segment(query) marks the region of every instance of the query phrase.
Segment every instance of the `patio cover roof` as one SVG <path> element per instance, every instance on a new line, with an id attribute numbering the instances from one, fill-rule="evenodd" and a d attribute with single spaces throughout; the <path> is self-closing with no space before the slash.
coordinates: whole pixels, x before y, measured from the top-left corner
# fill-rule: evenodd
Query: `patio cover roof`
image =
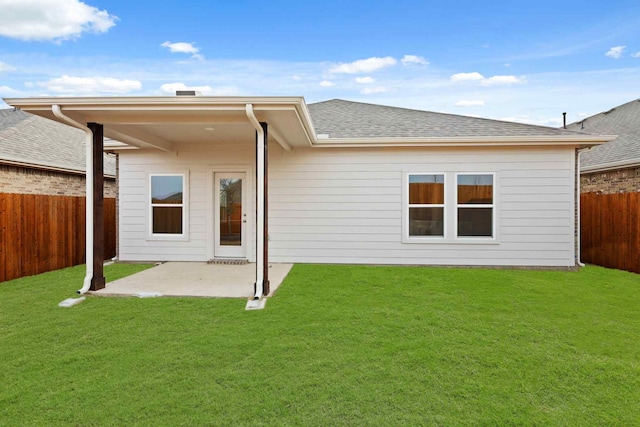
<path id="1" fill-rule="evenodd" d="M 315 136 L 307 106 L 302 97 L 218 97 L 196 96 L 174 96 L 170 97 L 68 97 L 4 99 L 8 104 L 37 115 L 58 121 L 52 111 L 52 105 L 59 105 L 65 115 L 81 123 L 95 122 L 103 125 L 105 136 L 139 148 L 154 148 L 166 151 L 175 151 L 179 143 L 204 143 L 254 141 L 256 131 L 247 118 L 246 105 L 251 103 L 258 121 L 269 123 L 269 137 L 286 148 L 310 146 Z M 111 147 L 105 142 L 105 148 L 123 148 L 116 144 Z"/>

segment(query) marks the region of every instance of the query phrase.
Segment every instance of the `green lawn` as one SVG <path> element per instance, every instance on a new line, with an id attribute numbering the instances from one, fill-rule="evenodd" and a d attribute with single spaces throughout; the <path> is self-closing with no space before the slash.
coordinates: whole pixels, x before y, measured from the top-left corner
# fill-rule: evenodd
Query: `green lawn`
<path id="1" fill-rule="evenodd" d="M 0 284 L 0 425 L 189 425 L 272 425 L 276 426 L 347 425 L 567 425 L 640 425 L 640 275 L 589 266 L 579 272 L 517 271 L 464 269 L 297 265 L 264 311 L 244 311 L 245 301 L 186 298 L 91 298 L 70 309 L 56 306 L 81 286 L 84 271 L 82 266 Z M 134 272 L 143 266 L 116 265 L 105 268 L 108 280 Z"/>

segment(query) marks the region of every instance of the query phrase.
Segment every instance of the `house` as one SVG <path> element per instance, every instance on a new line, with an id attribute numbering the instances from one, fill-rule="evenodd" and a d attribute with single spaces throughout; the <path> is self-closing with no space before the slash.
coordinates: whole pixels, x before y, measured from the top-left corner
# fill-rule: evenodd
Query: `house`
<path id="1" fill-rule="evenodd" d="M 124 143 L 117 146 L 105 143 L 105 148 L 119 152 L 119 259 L 123 261 L 207 261 L 213 259 L 245 259 L 256 264 L 256 298 L 268 293 L 268 262 L 544 267 L 567 268 L 576 266 L 576 219 L 577 149 L 598 145 L 612 138 L 559 129 L 338 100 L 307 104 L 302 97 L 220 97 L 180 96 L 168 97 L 56 98 L 4 99 L 11 106 L 78 127 L 89 122 L 95 147 L 102 146 L 103 134 Z M 104 287 L 100 263 L 95 262 L 82 290 Z"/>
<path id="2" fill-rule="evenodd" d="M 616 139 L 603 145 L 597 146 L 581 154 L 581 192 L 599 192 L 605 194 L 625 192 L 640 192 L 640 98 L 632 101 L 566 126 L 570 130 L 601 134 L 603 133 L 619 135 Z"/>
<path id="3" fill-rule="evenodd" d="M 0 193 L 8 193 L 77 196 L 85 196 L 85 143 L 84 134 L 80 130 L 15 109 L 0 109 Z M 105 197 L 116 198 L 116 163 L 114 155 L 104 155 Z"/>

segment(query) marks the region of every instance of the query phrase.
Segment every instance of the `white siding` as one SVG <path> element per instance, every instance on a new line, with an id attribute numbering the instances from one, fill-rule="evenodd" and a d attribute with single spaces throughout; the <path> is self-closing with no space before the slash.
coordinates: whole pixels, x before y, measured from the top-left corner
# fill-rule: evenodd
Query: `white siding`
<path id="1" fill-rule="evenodd" d="M 574 266 L 573 150 L 568 148 L 404 149 L 331 149 L 325 148 L 281 152 L 270 157 L 270 261 L 281 262 L 454 265 Z M 408 172 L 497 172 L 496 189 L 497 241 L 489 243 L 454 241 L 431 243 L 402 243 L 403 202 L 403 175 Z"/>
<path id="2" fill-rule="evenodd" d="M 253 194 L 255 145 L 250 144 L 216 145 L 211 146 L 195 145 L 181 147 L 177 154 L 143 150 L 120 153 L 120 177 L 119 258 L 124 261 L 205 261 L 213 257 L 213 172 L 247 172 L 250 194 Z M 188 189 L 189 194 L 188 219 L 188 236 L 183 240 L 149 238 L 149 228 L 148 175 L 155 173 L 185 173 L 189 176 Z M 251 229 L 248 252 L 253 255 L 254 230 Z M 252 197 L 248 196 L 248 212 L 254 212 Z"/>
<path id="3" fill-rule="evenodd" d="M 270 144 L 269 167 L 269 250 L 271 262 L 456 265 L 555 266 L 574 266 L 574 228 L 573 186 L 574 152 L 569 148 L 525 148 L 444 149 L 422 148 L 299 149 L 288 152 Z M 231 148 L 195 146 L 182 149 L 177 156 L 146 151 L 122 153 L 120 163 L 120 258 L 124 260 L 182 260 L 203 261 L 211 258 L 213 241 L 212 176 L 215 169 L 232 170 L 235 164 L 253 168 L 255 152 L 253 144 Z M 496 172 L 496 242 L 402 243 L 403 203 L 403 177 L 406 172 Z M 190 178 L 189 240 L 184 241 L 148 241 L 147 174 L 188 171 Z M 255 229 L 251 234 L 252 246 L 255 238 Z M 256 187 L 251 174 L 251 188 Z"/>

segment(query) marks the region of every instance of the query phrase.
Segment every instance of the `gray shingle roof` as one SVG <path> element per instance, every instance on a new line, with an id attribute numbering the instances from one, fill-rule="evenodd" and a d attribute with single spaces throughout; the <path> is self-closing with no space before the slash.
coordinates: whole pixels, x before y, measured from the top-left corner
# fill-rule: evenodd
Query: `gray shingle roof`
<path id="1" fill-rule="evenodd" d="M 547 127 L 516 123 L 458 115 L 408 109 L 334 99 L 308 105 L 315 129 L 318 134 L 328 134 L 330 138 L 373 138 L 396 137 L 466 137 L 507 136 L 542 136 L 573 135 L 582 133 Z"/>
<path id="2" fill-rule="evenodd" d="M 640 98 L 633 101 L 626 103 L 567 126 L 568 129 L 597 134 L 619 135 L 616 139 L 593 148 L 581 155 L 581 162 L 583 167 L 595 167 L 609 163 L 636 160 L 640 163 Z"/>
<path id="3" fill-rule="evenodd" d="M 74 128 L 18 110 L 10 109 L 0 109 L 0 160 L 6 160 L 43 166 L 43 168 L 59 168 L 81 172 L 85 172 L 85 133 L 78 129 Z M 105 154 L 104 161 L 105 174 L 115 176 L 115 157 Z"/>

